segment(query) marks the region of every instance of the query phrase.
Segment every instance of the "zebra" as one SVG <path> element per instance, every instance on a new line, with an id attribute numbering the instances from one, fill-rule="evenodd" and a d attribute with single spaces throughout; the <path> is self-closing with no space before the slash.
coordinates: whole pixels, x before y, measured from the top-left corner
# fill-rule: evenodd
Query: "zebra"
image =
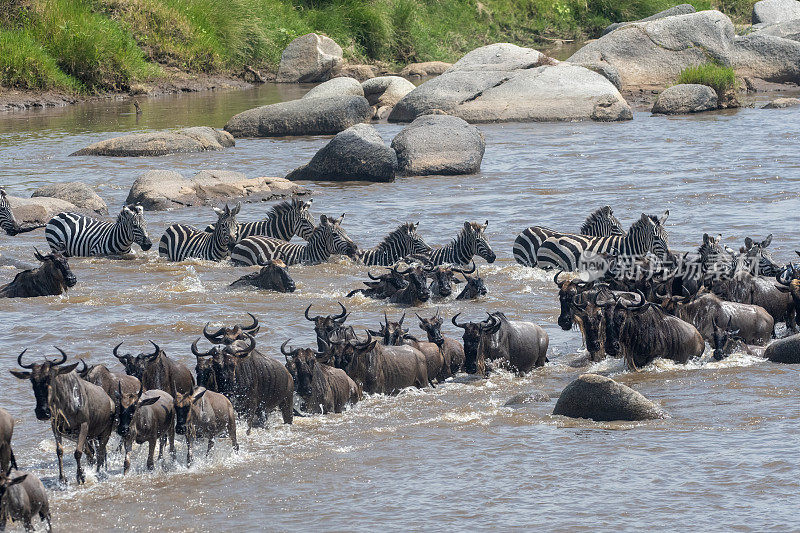
<path id="1" fill-rule="evenodd" d="M 613 211 L 611 207 L 606 205 L 594 211 L 587 217 L 582 226 L 579 233 L 583 235 L 598 237 L 603 237 L 611 235 L 624 235 L 625 233 L 618 219 L 613 215 Z"/>
<path id="2" fill-rule="evenodd" d="M 46 224 L 39 224 L 23 227 L 20 226 L 15 218 L 8 201 L 6 193 L 4 189 L 0 187 L 0 229 L 4 230 L 9 236 L 14 236 L 18 234 L 27 232 L 44 227 Z"/>
<path id="3" fill-rule="evenodd" d="M 484 232 L 488 224 L 488 220 L 482 225 L 475 222 L 465 221 L 464 225 L 458 236 L 450 243 L 442 247 L 433 250 L 425 260 L 430 266 L 437 266 L 443 264 L 450 264 L 460 266 L 470 264 L 474 255 L 482 257 L 489 263 L 494 263 L 496 255 L 491 248 L 485 236 Z"/>
<path id="4" fill-rule="evenodd" d="M 238 203 L 232 210 L 226 204 L 224 209 L 213 208 L 218 217 L 214 230 L 210 233 L 201 231 L 191 225 L 175 224 L 167 227 L 159 243 L 159 255 L 171 261 L 181 261 L 187 258 L 195 258 L 216 261 L 221 261 L 227 258 L 230 250 L 237 241 L 237 227 L 236 216 L 240 210 L 242 204 Z"/>
<path id="5" fill-rule="evenodd" d="M 148 251 L 152 246 L 152 242 L 147 234 L 142 205 L 124 205 L 115 222 L 103 221 L 76 213 L 64 212 L 55 215 L 45 226 L 45 236 L 52 252 L 59 252 L 68 257 L 105 256 L 123 255 L 130 253 L 132 244 L 136 243 L 144 251 Z"/>
<path id="6" fill-rule="evenodd" d="M 266 218 L 255 222 L 240 223 L 237 227 L 239 240 L 255 235 L 261 235 L 288 241 L 295 235 L 307 241 L 310 237 L 315 227 L 313 218 L 309 212 L 313 199 L 306 202 L 298 199 L 293 199 L 289 201 L 285 201 L 272 206 L 268 212 Z M 205 227 L 205 232 L 213 232 L 215 224 Z"/>
<path id="7" fill-rule="evenodd" d="M 785 269 L 776 263 L 772 258 L 771 253 L 765 249 L 772 243 L 773 234 L 769 234 L 765 240 L 759 243 L 754 241 L 749 236 L 745 240 L 745 245 L 740 248 L 740 253 L 746 257 L 748 263 L 745 267 L 749 267 L 749 271 L 755 274 L 767 277 L 773 278 Z"/>
<path id="8" fill-rule="evenodd" d="M 250 236 L 238 242 L 231 252 L 231 258 L 235 265 L 240 266 L 263 265 L 269 260 L 281 259 L 286 265 L 302 264 L 316 264 L 328 261 L 332 254 L 343 254 L 353 258 L 357 255 L 358 248 L 340 226 L 343 217 L 335 219 L 322 214 L 319 223 L 306 244 L 294 244 L 278 239 L 262 236 Z"/>
<path id="9" fill-rule="evenodd" d="M 576 271 L 585 252 L 617 255 L 630 259 L 640 258 L 650 251 L 663 260 L 670 257 L 664 225 L 669 215 L 668 211 L 660 218 L 643 214 L 640 219 L 633 224 L 626 235 L 614 235 L 603 237 L 598 237 L 556 232 L 550 229 L 536 226 L 528 228 L 516 238 L 513 248 L 513 253 L 516 261 L 524 266 L 538 266 L 544 269 L 562 269 L 566 271 Z"/>
<path id="10" fill-rule="evenodd" d="M 738 252 L 721 243 L 721 234 L 714 238 L 704 233 L 703 244 L 699 247 L 698 252 L 701 258 L 703 272 L 722 277 L 726 277 L 738 272 L 745 271 L 757 275 L 773 278 L 784 269 L 774 261 L 766 249 L 772 242 L 772 233 L 764 241 L 756 242 L 751 238 L 746 238 L 745 243 Z"/>
<path id="11" fill-rule="evenodd" d="M 365 250 L 359 250 L 357 259 L 365 265 L 374 266 L 392 266 L 400 260 L 412 254 L 428 255 L 433 251 L 417 233 L 418 222 L 401 224 L 398 228 L 390 233 L 375 247 Z"/>

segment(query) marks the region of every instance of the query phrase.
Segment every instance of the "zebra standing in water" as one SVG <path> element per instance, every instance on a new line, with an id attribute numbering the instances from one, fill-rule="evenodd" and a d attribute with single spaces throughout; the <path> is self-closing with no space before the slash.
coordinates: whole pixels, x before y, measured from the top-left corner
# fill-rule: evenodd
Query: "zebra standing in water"
<path id="1" fill-rule="evenodd" d="M 401 225 L 389 234 L 376 247 L 359 251 L 358 260 L 367 266 L 391 266 L 407 256 L 414 254 L 428 255 L 433 251 L 417 233 L 418 223 L 407 223 Z"/>
<path id="2" fill-rule="evenodd" d="M 303 201 L 296 198 L 289 201 L 285 201 L 271 207 L 265 219 L 257 221 L 238 224 L 238 236 L 240 240 L 250 236 L 259 235 L 290 241 L 295 234 L 307 241 L 315 228 L 314 221 L 309 211 L 313 200 Z M 215 225 L 211 224 L 205 228 L 205 232 L 213 232 Z"/>
<path id="3" fill-rule="evenodd" d="M 590 214 L 586 219 L 582 225 L 579 233 L 583 235 L 598 237 L 603 237 L 611 235 L 624 235 L 625 233 L 618 219 L 613 214 L 613 209 L 609 206 L 603 206 Z"/>
<path id="4" fill-rule="evenodd" d="M 152 248 L 152 242 L 148 236 L 143 216 L 143 208 L 139 205 L 132 206 L 124 205 L 115 222 L 103 221 L 75 213 L 65 212 L 56 215 L 46 224 L 45 235 L 52 252 L 59 252 L 66 256 L 112 256 L 130 253 L 132 244 L 137 243 L 144 252 Z"/>
<path id="5" fill-rule="evenodd" d="M 286 265 L 301 264 L 316 264 L 327 261 L 332 254 L 343 254 L 353 258 L 357 255 L 358 248 L 340 226 L 343 216 L 336 220 L 321 214 L 319 225 L 314 230 L 307 244 L 294 244 L 278 239 L 262 236 L 251 236 L 237 243 L 231 253 L 231 258 L 236 266 L 264 265 L 269 260 L 281 259 Z"/>
<path id="6" fill-rule="evenodd" d="M 28 232 L 45 226 L 43 223 L 25 227 L 24 228 L 19 225 L 14 216 L 7 198 L 6 191 L 2 188 L 0 188 L 0 229 L 4 230 L 9 236 L 14 236 L 18 234 Z"/>
<path id="7" fill-rule="evenodd" d="M 437 266 L 442 264 L 465 265 L 470 263 L 474 255 L 482 257 L 489 263 L 494 263 L 496 255 L 491 248 L 485 236 L 484 232 L 488 224 L 488 219 L 483 226 L 475 222 L 466 221 L 459 235 L 449 244 L 432 251 L 427 259 L 430 265 Z"/>
<path id="8" fill-rule="evenodd" d="M 663 226 L 669 215 L 669 210 L 660 218 L 643 214 L 640 219 L 632 225 L 627 234 L 598 237 L 558 232 L 538 226 L 528 228 L 516 238 L 513 249 L 515 260 L 524 266 L 538 266 L 544 269 L 561 269 L 567 271 L 576 271 L 581 261 L 581 256 L 586 252 L 617 255 L 631 259 L 641 257 L 650 251 L 662 259 L 667 259 L 669 255 L 666 232 Z"/>
<path id="9" fill-rule="evenodd" d="M 171 261 L 181 261 L 188 258 L 195 258 L 216 261 L 227 259 L 230 250 L 237 241 L 237 227 L 236 216 L 240 210 L 242 204 L 238 203 L 232 210 L 226 204 L 224 209 L 213 208 L 218 217 L 214 230 L 209 233 L 188 225 L 180 224 L 173 224 L 167 228 L 159 243 L 159 255 Z"/>

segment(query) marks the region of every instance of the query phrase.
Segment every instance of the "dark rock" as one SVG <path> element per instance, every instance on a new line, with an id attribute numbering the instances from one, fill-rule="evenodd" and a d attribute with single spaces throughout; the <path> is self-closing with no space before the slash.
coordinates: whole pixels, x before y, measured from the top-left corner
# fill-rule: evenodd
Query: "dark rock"
<path id="1" fill-rule="evenodd" d="M 576 418 L 583 418 L 598 421 L 635 421 L 664 418 L 667 416 L 661 408 L 638 392 L 609 378 L 595 374 L 583 374 L 563 390 L 555 406 L 553 414 Z"/>

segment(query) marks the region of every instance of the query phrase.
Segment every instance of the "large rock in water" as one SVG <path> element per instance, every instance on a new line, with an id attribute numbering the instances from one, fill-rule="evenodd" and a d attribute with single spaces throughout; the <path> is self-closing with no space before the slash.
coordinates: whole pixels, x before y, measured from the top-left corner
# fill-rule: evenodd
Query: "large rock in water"
<path id="1" fill-rule="evenodd" d="M 800 18 L 800 2 L 793 0 L 761 0 L 753 5 L 752 20 L 752 24 L 772 24 Z"/>
<path id="2" fill-rule="evenodd" d="M 417 118 L 407 126 L 393 139 L 391 146 L 397 154 L 398 166 L 398 175 L 436 175 L 471 174 L 479 171 L 485 148 L 484 136 L 476 127 L 457 117 L 445 115 L 424 115 Z"/>
<path id="3" fill-rule="evenodd" d="M 800 334 L 796 334 L 791 336 L 776 340 L 767 347 L 764 354 L 765 358 L 775 363 L 794 364 L 800 364 Z"/>
<path id="4" fill-rule="evenodd" d="M 258 137 L 314 135 L 329 135 L 338 133 L 356 124 L 366 121 L 371 117 L 372 111 L 368 101 L 360 96 L 340 96 L 332 97 L 302 99 L 268 105 L 248 110 L 238 114 L 231 118 L 225 126 L 225 130 L 229 132 L 235 137 Z"/>
<path id="5" fill-rule="evenodd" d="M 645 22 L 631 23 L 587 44 L 566 61 L 579 64 L 609 64 L 616 68 L 620 75 L 623 88 L 656 86 L 661 87 L 674 83 L 681 70 L 687 67 L 706 63 L 712 60 L 724 65 L 731 65 L 733 61 L 735 27 L 726 15 L 714 10 L 684 15 L 672 16 Z"/>
<path id="6" fill-rule="evenodd" d="M 735 43 L 734 68 L 739 76 L 753 78 L 759 78 L 770 82 L 783 83 L 791 82 L 796 83 L 800 82 L 800 42 L 758 33 L 736 38 Z"/>
<path id="7" fill-rule="evenodd" d="M 661 408 L 638 392 L 609 378 L 595 374 L 583 374 L 563 390 L 555 406 L 553 414 L 576 418 L 583 418 L 598 421 L 635 421 L 664 418 L 666 414 Z"/>
<path id="8" fill-rule="evenodd" d="M 343 53 L 342 48 L 334 41 L 327 36 L 310 33 L 294 39 L 282 52 L 276 82 L 294 82 L 307 83 L 325 81 L 331 77 L 331 71 L 342 61 Z"/>
<path id="9" fill-rule="evenodd" d="M 681 15 L 694 13 L 697 11 L 692 4 L 682 4 L 670 8 L 645 18 L 635 21 L 614 23 L 606 27 L 602 33 L 604 35 L 619 28 L 632 23 L 633 22 L 645 22 L 671 16 Z"/>
<path id="10" fill-rule="evenodd" d="M 361 83 L 356 79 L 349 77 L 337 77 L 320 84 L 308 91 L 301 99 L 330 97 L 345 96 L 364 96 L 364 92 Z"/>
<path id="11" fill-rule="evenodd" d="M 32 193 L 32 198 L 43 197 L 57 198 L 63 200 L 83 209 L 88 210 L 101 215 L 108 215 L 108 210 L 106 202 L 89 186 L 81 182 L 63 182 L 44 186 L 37 189 Z"/>
<path id="12" fill-rule="evenodd" d="M 777 98 L 771 102 L 763 106 L 762 105 L 762 109 L 783 109 L 800 105 L 800 98 Z"/>
<path id="13" fill-rule="evenodd" d="M 265 177 L 247 178 L 243 173 L 221 170 L 202 170 L 189 180 L 177 172 L 164 170 L 151 170 L 141 175 L 134 181 L 126 201 L 128 204 L 139 203 L 147 210 L 161 210 L 234 201 L 256 202 L 309 193 L 308 189 L 278 177 Z"/>
<path id="14" fill-rule="evenodd" d="M 380 76 L 365 81 L 361 84 L 365 97 L 371 105 L 379 107 L 389 106 L 390 107 L 396 105 L 402 98 L 415 89 L 414 84 L 402 77 L 398 76 Z"/>
<path id="15" fill-rule="evenodd" d="M 45 224 L 55 215 L 62 212 L 75 212 L 88 215 L 95 214 L 58 198 L 46 197 L 24 198 L 10 196 L 6 196 L 15 218 L 20 225 L 24 227 L 36 224 Z"/>
<path id="16" fill-rule="evenodd" d="M 397 164 L 397 157 L 393 149 L 385 145 L 381 136 L 371 125 L 358 124 L 338 134 L 326 145 L 315 154 L 309 163 L 292 171 L 287 177 L 288 180 L 330 180 L 337 181 L 360 180 L 385 182 L 394 180 Z"/>
<path id="17" fill-rule="evenodd" d="M 444 74 L 424 83 L 403 98 L 394 108 L 388 121 L 409 122 L 420 116 L 436 110 L 459 117 L 471 123 L 594 120 L 602 121 L 627 120 L 632 118 L 632 111 L 613 84 L 603 76 L 583 67 L 563 63 L 559 64 L 535 50 L 503 44 L 480 48 L 469 53 L 456 63 Z"/>
<path id="18" fill-rule="evenodd" d="M 81 156 L 88 155 L 129 157 L 134 156 L 159 156 L 178 153 L 188 153 L 222 149 L 228 147 L 232 147 L 235 143 L 233 137 L 227 132 L 208 127 L 193 127 L 172 131 L 153 132 L 125 135 L 98 142 L 71 154 L 73 156 Z"/>
<path id="19" fill-rule="evenodd" d="M 658 95 L 658 97 L 653 107 L 652 112 L 658 114 L 685 114 L 713 110 L 718 108 L 718 97 L 714 89 L 705 85 L 695 84 L 680 84 L 668 88 Z"/>

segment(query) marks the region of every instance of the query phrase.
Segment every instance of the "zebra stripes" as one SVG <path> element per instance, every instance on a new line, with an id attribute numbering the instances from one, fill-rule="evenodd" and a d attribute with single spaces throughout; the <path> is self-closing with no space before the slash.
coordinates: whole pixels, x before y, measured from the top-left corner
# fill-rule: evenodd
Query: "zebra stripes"
<path id="1" fill-rule="evenodd" d="M 4 189 L 0 187 L 0 228 L 10 236 L 14 236 L 18 234 L 28 232 L 45 226 L 43 224 L 36 224 L 22 228 L 18 223 L 13 214 Z"/>
<path id="2" fill-rule="evenodd" d="M 519 235 L 514 242 L 513 251 L 515 260 L 524 266 L 538 266 L 544 269 L 562 269 L 566 271 L 577 271 L 582 255 L 587 252 L 618 255 L 635 258 L 640 257 L 650 252 L 663 259 L 669 255 L 664 224 L 669 214 L 668 210 L 660 219 L 643 213 L 640 219 L 632 225 L 627 234 L 599 237 L 555 232 L 551 229 L 536 226 L 528 228 Z"/>
<path id="3" fill-rule="evenodd" d="M 214 208 L 215 213 L 219 216 L 213 232 L 209 233 L 188 225 L 180 224 L 173 224 L 167 228 L 159 243 L 159 255 L 171 261 L 181 261 L 187 258 L 195 258 L 216 261 L 221 261 L 228 257 L 229 251 L 232 246 L 237 240 L 237 228 L 236 217 L 242 205 L 238 203 L 232 210 L 226 205 L 224 209 Z"/>
<path id="4" fill-rule="evenodd" d="M 428 255 L 432 250 L 417 233 L 418 223 L 407 223 L 401 225 L 389 234 L 376 247 L 359 251 L 358 258 L 363 264 L 371 266 L 390 266 L 402 259 L 413 254 Z"/>
<path id="5" fill-rule="evenodd" d="M 257 235 L 270 237 L 290 241 L 295 234 L 307 241 L 315 228 L 314 221 L 309 211 L 313 200 L 305 202 L 296 198 L 289 201 L 285 201 L 271 207 L 265 219 L 254 222 L 240 223 L 237 227 L 239 240 L 250 236 Z M 205 232 L 213 232 L 215 225 L 211 224 L 205 228 Z"/>
<path id="6" fill-rule="evenodd" d="M 428 259 L 431 265 L 435 266 L 443 264 L 466 265 L 470 263 L 474 255 L 478 255 L 490 263 L 495 262 L 496 256 L 485 237 L 484 232 L 488 224 L 488 219 L 484 225 L 473 222 L 466 221 L 460 233 L 450 244 L 432 251 Z"/>
<path id="7" fill-rule="evenodd" d="M 302 264 L 316 264 L 328 261 L 332 254 L 343 254 L 352 257 L 357 253 L 357 247 L 349 238 L 340 226 L 341 219 L 333 219 L 321 214 L 320 223 L 315 229 L 306 244 L 294 244 L 278 239 L 261 236 L 252 236 L 238 242 L 231 252 L 231 259 L 237 266 L 263 265 L 269 260 L 281 260 L 287 265 Z"/>
<path id="8" fill-rule="evenodd" d="M 611 235 L 624 235 L 625 233 L 618 219 L 613 214 L 613 209 L 609 206 L 603 206 L 589 215 L 582 225 L 579 233 L 583 235 L 598 237 L 603 237 Z"/>
<path id="9" fill-rule="evenodd" d="M 55 215 L 46 225 L 45 236 L 52 251 L 61 253 L 66 256 L 110 256 L 130 253 L 133 242 L 138 244 L 144 252 L 152 248 L 152 243 L 147 234 L 142 205 L 130 206 L 126 205 L 122 209 L 115 222 L 103 221 L 75 213 L 65 212 Z"/>

